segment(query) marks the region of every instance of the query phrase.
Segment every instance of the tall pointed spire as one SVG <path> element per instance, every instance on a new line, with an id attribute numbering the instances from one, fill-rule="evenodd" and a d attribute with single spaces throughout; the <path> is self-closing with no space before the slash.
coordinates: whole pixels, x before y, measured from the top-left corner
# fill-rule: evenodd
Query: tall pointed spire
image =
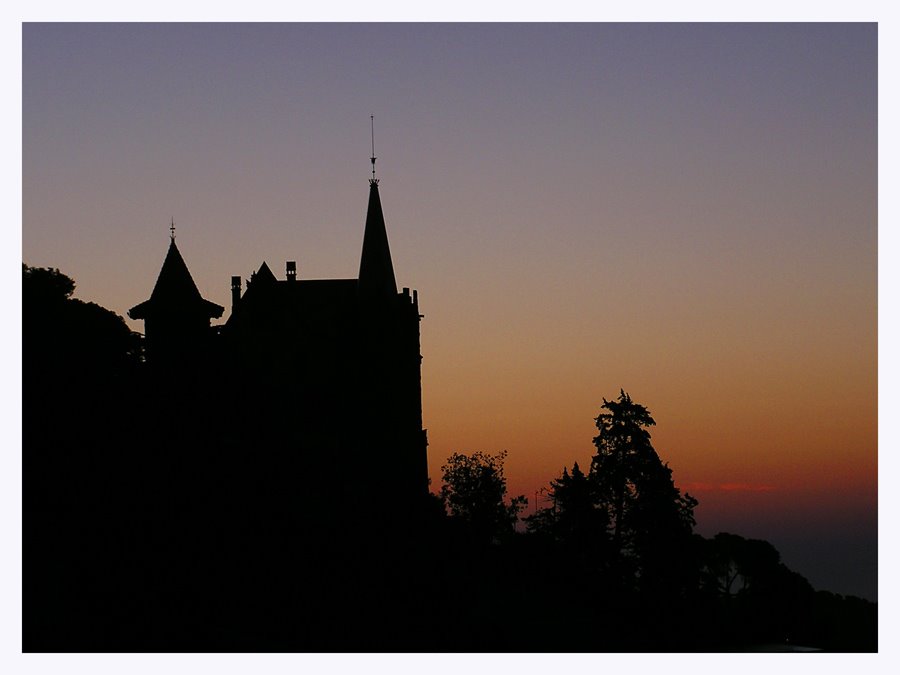
<path id="1" fill-rule="evenodd" d="M 371 179 L 368 206 L 359 275 L 359 283 L 360 293 L 367 297 L 389 297 L 397 294 L 397 289 L 381 203 L 376 179 Z"/>
<path id="2" fill-rule="evenodd" d="M 378 189 L 378 180 L 375 176 L 374 123 L 374 115 L 370 115 L 372 139 L 372 153 L 370 159 L 372 166 L 372 177 L 369 181 L 370 189 L 359 276 L 359 284 L 360 294 L 366 298 L 389 297 L 398 294 Z"/>

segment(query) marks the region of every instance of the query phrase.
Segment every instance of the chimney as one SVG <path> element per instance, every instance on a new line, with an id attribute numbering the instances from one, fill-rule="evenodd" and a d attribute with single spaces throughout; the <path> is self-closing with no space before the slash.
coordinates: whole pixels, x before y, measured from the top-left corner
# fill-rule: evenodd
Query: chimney
<path id="1" fill-rule="evenodd" d="M 292 282 L 296 280 L 296 261 L 286 261 L 286 273 L 287 281 Z"/>
<path id="2" fill-rule="evenodd" d="M 232 276 L 231 279 L 232 305 L 232 314 L 234 314 L 241 297 L 241 276 Z"/>

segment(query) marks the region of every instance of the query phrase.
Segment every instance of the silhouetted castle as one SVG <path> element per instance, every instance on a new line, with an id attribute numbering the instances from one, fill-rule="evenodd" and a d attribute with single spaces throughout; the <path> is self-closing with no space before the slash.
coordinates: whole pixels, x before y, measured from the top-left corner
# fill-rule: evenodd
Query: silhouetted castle
<path id="1" fill-rule="evenodd" d="M 252 447 L 256 454 L 246 465 L 268 464 L 269 485 L 288 490 L 293 479 L 295 491 L 314 492 L 312 501 L 349 499 L 386 504 L 424 497 L 428 491 L 425 431 L 422 426 L 419 312 L 416 291 L 397 289 L 377 181 L 372 178 L 358 279 L 305 280 L 298 277 L 296 262 L 286 262 L 286 279 L 278 280 L 265 262 L 252 274 L 242 295 L 241 277 L 231 277 L 232 312 L 224 326 L 210 327 L 210 319 L 221 317 L 225 308 L 202 298 L 173 239 L 150 298 L 127 312 L 132 319 L 144 319 L 147 368 L 155 374 L 155 386 L 162 397 L 181 394 L 180 407 L 191 409 L 190 420 L 200 421 L 201 433 L 228 457 Z M 310 487 L 325 475 L 333 477 L 328 491 Z"/>

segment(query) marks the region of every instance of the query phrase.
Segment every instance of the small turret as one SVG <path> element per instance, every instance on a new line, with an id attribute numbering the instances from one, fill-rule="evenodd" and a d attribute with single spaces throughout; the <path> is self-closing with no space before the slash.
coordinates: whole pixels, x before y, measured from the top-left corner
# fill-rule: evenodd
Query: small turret
<path id="1" fill-rule="evenodd" d="M 193 349 L 207 338 L 211 319 L 221 317 L 224 311 L 223 307 L 204 299 L 196 286 L 175 242 L 173 222 L 169 249 L 153 290 L 149 299 L 128 310 L 129 317 L 136 320 L 144 320 L 149 361 L 167 360 L 176 353 L 186 358 Z"/>

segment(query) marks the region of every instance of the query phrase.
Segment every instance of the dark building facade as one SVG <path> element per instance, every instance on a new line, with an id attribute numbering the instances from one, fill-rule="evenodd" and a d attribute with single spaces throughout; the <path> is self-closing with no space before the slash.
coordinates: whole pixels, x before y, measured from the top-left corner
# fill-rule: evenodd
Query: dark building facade
<path id="1" fill-rule="evenodd" d="M 320 508 L 322 501 L 356 505 L 401 506 L 428 495 L 426 433 L 422 426 L 420 324 L 417 292 L 397 289 L 377 181 L 371 180 L 358 279 L 299 279 L 295 261 L 286 262 L 285 279 L 278 279 L 265 261 L 248 280 L 242 293 L 241 277 L 232 277 L 232 311 L 224 326 L 210 327 L 210 319 L 222 316 L 223 308 L 202 298 L 173 239 L 151 298 L 128 311 L 131 318 L 144 320 L 148 372 L 162 373 L 162 387 L 187 392 L 196 415 L 219 418 L 214 424 L 204 423 L 204 432 L 225 458 L 250 453 L 242 462 L 273 490 L 304 495 L 308 503 Z"/>

